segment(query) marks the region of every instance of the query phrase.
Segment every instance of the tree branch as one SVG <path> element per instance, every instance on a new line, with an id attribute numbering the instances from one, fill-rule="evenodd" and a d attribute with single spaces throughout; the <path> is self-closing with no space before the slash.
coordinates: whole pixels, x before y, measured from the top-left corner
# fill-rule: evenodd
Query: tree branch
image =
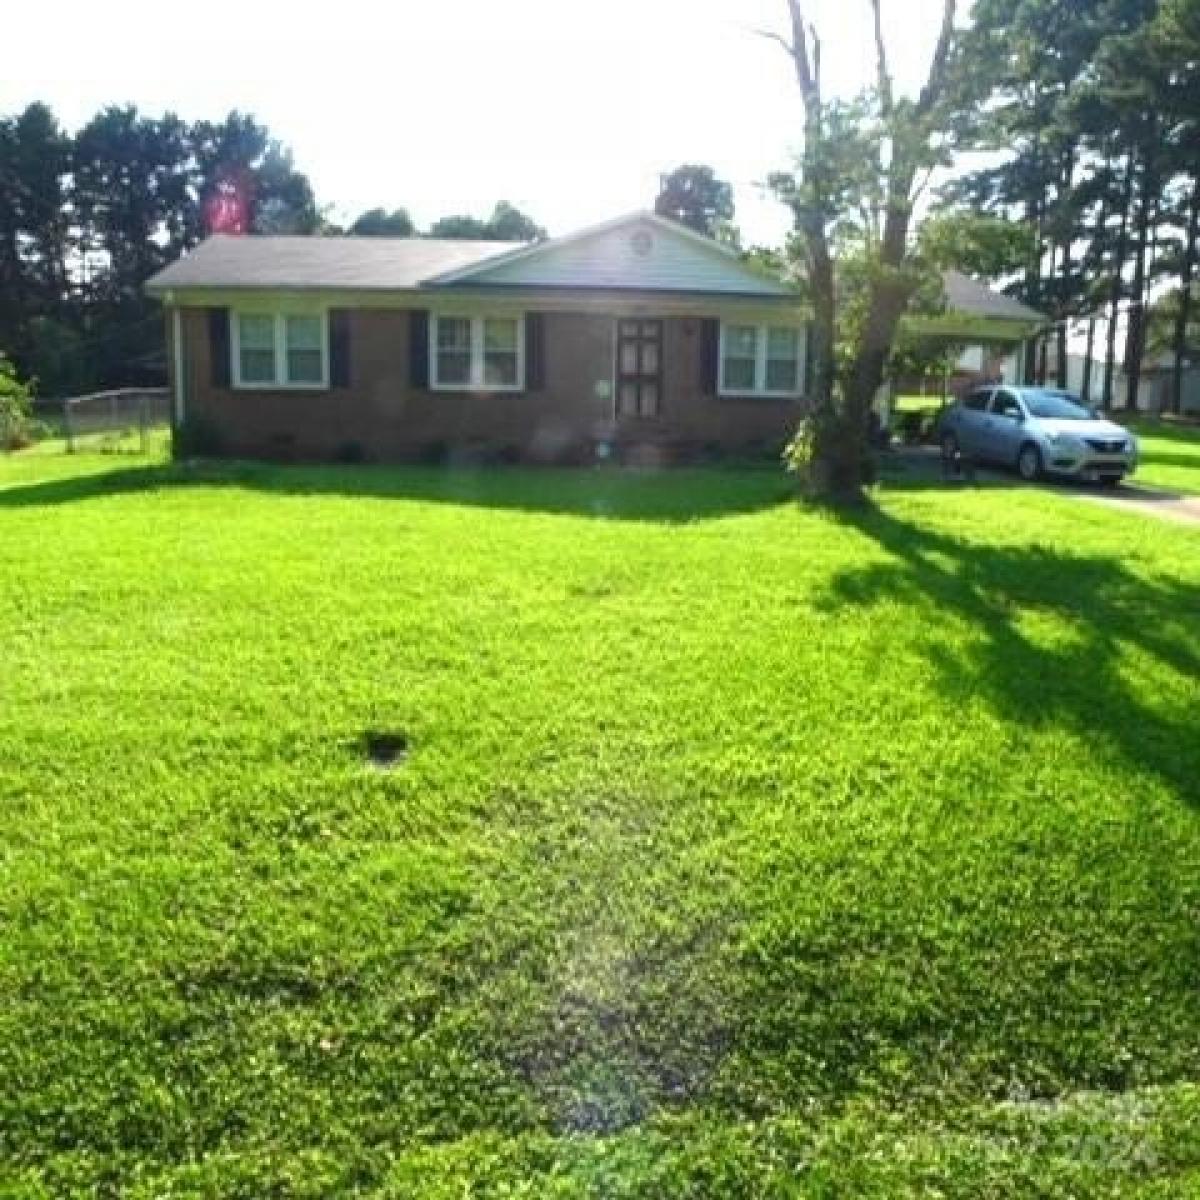
<path id="1" fill-rule="evenodd" d="M 940 99 L 946 83 L 946 73 L 953 41 L 956 0 L 944 0 L 943 18 L 938 40 L 931 63 L 928 77 L 917 104 L 916 113 L 919 118 L 926 117 Z"/>
<path id="2" fill-rule="evenodd" d="M 888 64 L 885 42 L 883 37 L 880 0 L 869 0 L 872 9 L 877 66 L 877 84 L 882 114 L 886 120 L 891 116 L 893 108 L 893 86 Z"/>
<path id="3" fill-rule="evenodd" d="M 755 34 L 768 40 L 775 42 L 783 48 L 790 58 L 793 58 L 795 53 L 793 45 L 789 41 L 776 31 L 758 28 L 753 30 Z"/>
<path id="4" fill-rule="evenodd" d="M 821 42 L 814 24 L 809 22 L 808 29 L 812 44 L 813 74 L 815 87 L 819 99 L 821 93 L 822 71 L 821 72 L 822 52 Z"/>
<path id="5" fill-rule="evenodd" d="M 820 44 L 813 27 L 805 22 L 801 0 L 788 0 L 793 35 L 790 50 L 806 111 L 811 119 L 815 118 L 821 107 L 820 66 Z M 813 43 L 813 53 L 810 58 L 809 47 L 810 35 Z M 783 38 L 778 38 L 783 44 L 787 45 Z"/>

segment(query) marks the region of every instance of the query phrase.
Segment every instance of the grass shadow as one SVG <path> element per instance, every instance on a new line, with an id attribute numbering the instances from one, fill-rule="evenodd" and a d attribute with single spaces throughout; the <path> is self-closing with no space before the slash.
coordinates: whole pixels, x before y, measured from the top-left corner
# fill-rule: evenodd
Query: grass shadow
<path id="1" fill-rule="evenodd" d="M 793 495 L 794 489 L 779 469 L 674 468 L 662 470 L 609 467 L 595 468 L 457 468 L 358 466 L 298 466 L 232 462 L 157 464 L 0 487 L 0 508 L 50 506 L 171 487 L 234 487 L 288 496 L 338 496 L 386 500 L 396 499 L 597 518 L 675 524 L 754 512 L 781 504 Z"/>
<path id="2" fill-rule="evenodd" d="M 1181 797 L 1200 804 L 1200 738 L 1196 737 L 1194 681 L 1200 677 L 1200 586 L 1141 578 L 1118 558 L 1066 552 L 1038 545 L 982 545 L 906 522 L 874 506 L 838 516 L 887 552 L 889 561 L 844 569 L 832 578 L 824 603 L 831 608 L 909 601 L 928 605 L 932 617 L 925 650 L 943 688 L 962 701 L 983 697 L 1000 716 L 1030 729 L 1052 724 L 1087 737 L 1099 753 L 1116 752 L 1127 762 L 1154 773 Z M 1130 677 L 1130 652 L 1147 656 L 1177 675 L 1180 694 L 1147 700 Z M 938 617 L 964 620 L 976 630 L 975 637 L 938 636 Z"/>

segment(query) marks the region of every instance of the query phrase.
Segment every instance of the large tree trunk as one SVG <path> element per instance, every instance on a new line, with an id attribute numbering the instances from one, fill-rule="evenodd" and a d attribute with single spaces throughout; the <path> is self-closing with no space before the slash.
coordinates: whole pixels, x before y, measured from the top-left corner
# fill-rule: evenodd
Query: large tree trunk
<path id="1" fill-rule="evenodd" d="M 1187 235 L 1181 272 L 1180 298 L 1173 335 L 1172 411 L 1179 416 L 1183 410 L 1184 359 L 1187 351 L 1187 336 L 1192 296 L 1192 284 L 1197 252 L 1197 240 L 1200 235 L 1200 185 L 1194 180 L 1189 215 Z"/>
<path id="2" fill-rule="evenodd" d="M 1090 407 L 1092 403 L 1091 394 L 1093 367 L 1093 358 L 1096 320 L 1094 316 L 1088 316 L 1088 330 L 1081 388 L 1082 398 L 1086 404 Z"/>
<path id="3" fill-rule="evenodd" d="M 1071 294 L 1072 246 L 1073 222 L 1062 228 L 1063 214 L 1060 210 L 1059 215 L 1061 235 L 1059 244 L 1060 254 L 1059 276 L 1060 286 L 1056 307 L 1056 349 L 1055 380 L 1057 388 L 1066 389 L 1068 382 L 1068 298 Z M 1064 148 L 1058 203 L 1060 209 L 1070 210 L 1076 148 L 1074 142 L 1069 142 Z"/>
<path id="4" fill-rule="evenodd" d="M 1103 397 L 1103 406 L 1106 410 L 1111 409 L 1113 405 L 1117 326 L 1123 289 L 1123 275 L 1127 246 L 1129 218 L 1132 201 L 1134 169 L 1134 158 L 1130 154 L 1127 158 L 1120 213 L 1120 225 L 1112 272 L 1109 306 L 1109 317 L 1106 335 L 1106 352 Z"/>
<path id="5" fill-rule="evenodd" d="M 804 238 L 814 312 L 814 395 L 807 485 L 811 493 L 839 503 L 859 502 L 872 470 L 868 433 L 870 407 L 882 382 L 898 324 L 910 298 L 912 285 L 900 275 L 907 258 L 913 187 L 924 147 L 915 147 L 903 136 L 930 118 L 946 86 L 957 0 L 943 0 L 942 22 L 927 81 L 911 111 L 900 112 L 894 100 L 878 0 L 872 0 L 880 113 L 891 137 L 886 169 L 881 148 L 879 168 L 887 196 L 877 268 L 868 287 L 866 316 L 856 340 L 840 396 L 835 391 L 836 288 L 828 230 L 838 215 L 838 204 L 823 181 L 828 127 L 821 94 L 819 41 L 812 26 L 805 21 L 803 0 L 787 0 L 793 38 L 784 44 L 793 61 L 806 115 L 802 189 L 796 204 L 798 223 Z"/>
<path id="6" fill-rule="evenodd" d="M 1131 293 L 1132 303 L 1128 327 L 1126 349 L 1126 372 L 1127 376 L 1126 411 L 1137 411 L 1145 341 L 1145 299 L 1149 238 L 1156 198 L 1156 183 L 1150 161 L 1152 150 L 1146 156 L 1142 172 L 1137 227 L 1137 248 Z"/>

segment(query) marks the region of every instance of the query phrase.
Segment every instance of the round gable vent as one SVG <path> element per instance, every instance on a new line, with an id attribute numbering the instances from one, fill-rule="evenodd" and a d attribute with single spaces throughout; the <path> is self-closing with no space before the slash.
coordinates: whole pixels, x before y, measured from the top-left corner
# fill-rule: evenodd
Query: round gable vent
<path id="1" fill-rule="evenodd" d="M 630 242 L 633 253 L 639 257 L 645 257 L 650 253 L 653 243 L 652 235 L 648 230 L 639 229 L 632 234 Z"/>

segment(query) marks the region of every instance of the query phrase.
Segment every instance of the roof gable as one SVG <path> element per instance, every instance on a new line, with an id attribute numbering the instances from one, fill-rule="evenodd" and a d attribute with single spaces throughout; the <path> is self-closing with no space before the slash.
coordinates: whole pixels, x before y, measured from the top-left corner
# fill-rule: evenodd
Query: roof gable
<path id="1" fill-rule="evenodd" d="M 639 212 L 557 239 L 517 249 L 502 256 L 446 273 L 427 281 L 432 286 L 540 287 L 688 292 L 777 297 L 795 294 L 784 282 L 765 277 L 746 266 L 733 251 L 708 238 L 651 213 Z"/>
<path id="2" fill-rule="evenodd" d="M 984 318 L 1042 323 L 1048 320 L 1044 315 L 1018 300 L 988 286 L 956 270 L 945 270 L 943 274 L 947 311 L 952 313 Z"/>

